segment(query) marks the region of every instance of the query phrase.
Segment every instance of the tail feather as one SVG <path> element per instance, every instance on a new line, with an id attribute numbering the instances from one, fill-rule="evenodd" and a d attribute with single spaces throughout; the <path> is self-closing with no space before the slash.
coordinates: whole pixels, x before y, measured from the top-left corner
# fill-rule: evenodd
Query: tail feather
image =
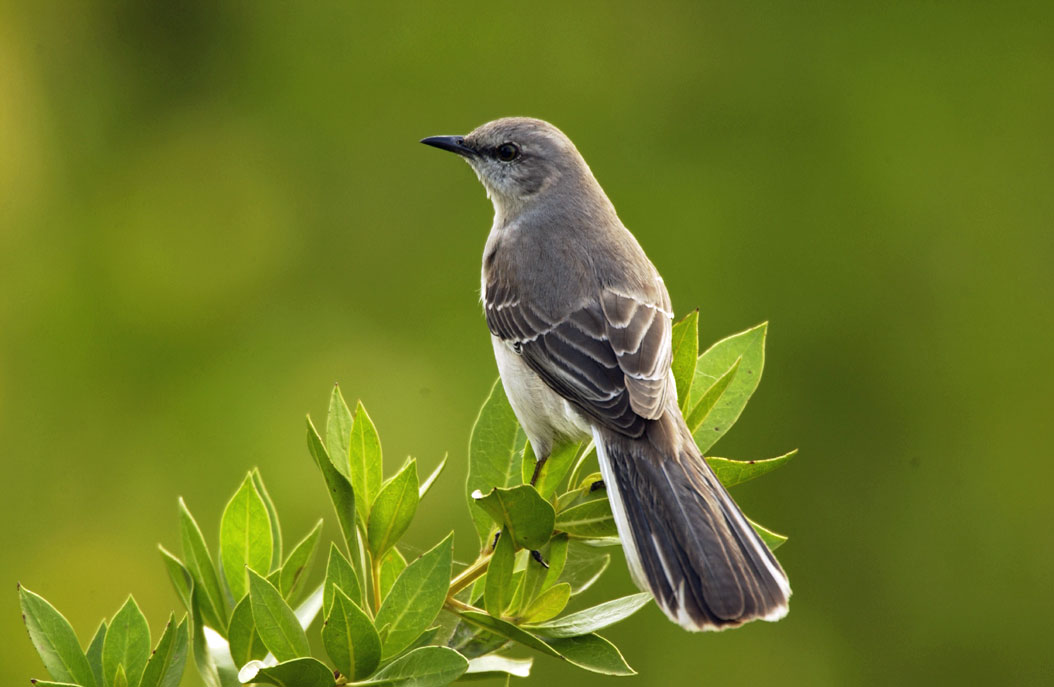
<path id="1" fill-rule="evenodd" d="M 652 424 L 643 437 L 634 439 L 598 427 L 593 430 L 599 461 L 631 574 L 638 586 L 652 592 L 661 608 L 671 619 L 690 630 L 719 630 L 737 626 L 754 619 L 777 620 L 786 614 L 790 588 L 785 573 L 702 458 L 679 413 L 669 412 Z"/>

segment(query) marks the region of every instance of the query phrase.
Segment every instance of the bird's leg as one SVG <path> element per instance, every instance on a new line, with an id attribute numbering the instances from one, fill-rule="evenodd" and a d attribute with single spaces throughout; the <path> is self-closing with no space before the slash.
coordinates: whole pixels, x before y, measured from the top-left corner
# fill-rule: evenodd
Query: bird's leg
<path id="1" fill-rule="evenodd" d="M 589 490 L 591 493 L 600 490 L 607 488 L 603 480 L 597 480 L 591 484 Z"/>
<path id="2" fill-rule="evenodd" d="M 532 558 L 546 569 L 549 569 L 549 564 L 544 560 L 540 551 L 536 550 L 531 550 L 530 554 Z"/>
<path id="3" fill-rule="evenodd" d="M 550 456 L 548 451 L 545 456 L 537 458 L 535 467 L 530 483 L 534 487 L 540 475 L 541 470 L 543 466 Z"/>

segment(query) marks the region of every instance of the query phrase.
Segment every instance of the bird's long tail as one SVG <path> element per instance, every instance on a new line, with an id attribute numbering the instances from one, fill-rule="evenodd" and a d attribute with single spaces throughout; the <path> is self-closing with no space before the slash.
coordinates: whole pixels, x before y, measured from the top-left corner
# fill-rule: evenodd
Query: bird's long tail
<path id="1" fill-rule="evenodd" d="M 651 591 L 660 607 L 673 620 L 688 630 L 723 630 L 759 618 L 773 622 L 786 615 L 791 591 L 785 573 L 700 454 L 680 414 L 674 409 L 650 425 L 644 436 L 634 439 L 595 426 L 593 431 L 601 469 L 631 574 L 639 587 Z"/>

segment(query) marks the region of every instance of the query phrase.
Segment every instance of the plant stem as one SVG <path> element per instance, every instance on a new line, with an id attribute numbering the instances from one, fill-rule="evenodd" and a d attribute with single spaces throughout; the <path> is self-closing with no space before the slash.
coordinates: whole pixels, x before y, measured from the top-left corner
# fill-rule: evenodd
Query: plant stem
<path id="1" fill-rule="evenodd" d="M 374 618 L 379 611 L 381 603 L 381 580 L 380 578 L 381 556 L 371 557 L 371 571 L 373 596 Z"/>
<path id="2" fill-rule="evenodd" d="M 479 557 L 475 562 L 456 576 L 451 582 L 448 594 L 448 600 L 452 600 L 454 595 L 469 585 L 482 575 L 487 570 L 492 554 L 488 553 Z"/>
<path id="3" fill-rule="evenodd" d="M 478 608 L 460 601 L 452 597 L 448 597 L 443 606 L 448 610 L 455 613 L 465 611 L 471 611 L 485 613 L 483 609 Z"/>

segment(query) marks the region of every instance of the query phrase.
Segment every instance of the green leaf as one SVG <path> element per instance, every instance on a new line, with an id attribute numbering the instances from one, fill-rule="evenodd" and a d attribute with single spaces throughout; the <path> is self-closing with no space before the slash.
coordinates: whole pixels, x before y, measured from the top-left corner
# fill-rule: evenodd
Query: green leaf
<path id="1" fill-rule="evenodd" d="M 269 569 L 273 570 L 279 568 L 281 564 L 283 551 L 283 541 L 280 524 L 276 508 L 263 480 L 258 468 L 254 468 L 251 472 L 253 483 L 266 506 L 271 527 L 272 539 L 272 557 Z"/>
<path id="2" fill-rule="evenodd" d="M 705 460 L 725 487 L 730 487 L 750 480 L 772 471 L 783 465 L 796 455 L 797 449 L 786 454 L 770 459 L 742 461 L 716 457 L 706 457 Z"/>
<path id="3" fill-rule="evenodd" d="M 497 617 L 501 617 L 509 607 L 513 591 L 512 582 L 513 570 L 515 563 L 515 549 L 512 539 L 508 534 L 507 530 L 503 530 L 499 537 L 487 569 L 484 597 L 484 604 L 488 613 Z"/>
<path id="4" fill-rule="evenodd" d="M 198 599 L 201 590 L 194 589 L 191 607 L 191 626 L 190 633 L 195 665 L 200 676 L 206 687 L 235 687 L 240 684 L 237 679 L 237 670 L 227 656 L 222 655 L 230 652 L 212 653 L 205 633 L 213 631 L 204 627 L 201 612 L 201 603 Z"/>
<path id="5" fill-rule="evenodd" d="M 346 546 L 353 561 L 359 559 L 359 544 L 356 526 L 356 498 L 350 482 L 334 466 L 322 442 L 309 417 L 307 417 L 307 442 L 314 461 L 324 476 L 337 517 Z"/>
<path id="6" fill-rule="evenodd" d="M 540 622 L 553 618 L 561 613 L 566 606 L 571 596 L 571 586 L 567 583 L 560 583 L 544 591 L 532 601 L 521 615 L 523 623 Z"/>
<path id="7" fill-rule="evenodd" d="M 705 422 L 712 411 L 738 373 L 742 359 L 739 358 L 715 381 L 706 389 L 698 399 L 692 402 L 691 409 L 685 412 L 685 419 L 689 430 L 696 433 Z M 694 384 L 693 389 L 698 388 Z"/>
<path id="8" fill-rule="evenodd" d="M 252 611 L 251 598 L 247 595 L 236 606 L 232 614 L 227 634 L 231 656 L 237 666 L 242 666 L 254 659 L 261 659 L 267 654 L 267 650 L 256 629 Z"/>
<path id="9" fill-rule="evenodd" d="M 512 676 L 524 678 L 529 677 L 534 658 L 516 658 L 492 653 L 471 659 L 462 680 L 474 679 L 483 679 Z"/>
<path id="10" fill-rule="evenodd" d="M 203 621 L 217 630 L 227 627 L 227 614 L 226 601 L 218 579 L 217 573 L 201 531 L 182 498 L 179 501 L 182 546 L 187 568 L 193 577 L 195 588 L 201 593 L 196 597 L 202 608 Z"/>
<path id="11" fill-rule="evenodd" d="M 382 641 L 382 656 L 384 660 L 396 655 L 410 645 L 418 636 L 432 625 L 444 603 L 451 576 L 453 535 L 449 534 L 445 539 L 408 566 L 395 582 L 389 594 L 384 600 L 376 616 L 375 624 L 377 628 L 387 628 L 387 632 Z"/>
<path id="12" fill-rule="evenodd" d="M 548 546 L 548 554 L 545 560 L 549 567 L 547 568 L 544 582 L 541 589 L 544 589 L 552 586 L 559 580 L 561 576 L 567 561 L 569 538 L 565 535 L 558 535 L 551 540 Z"/>
<path id="13" fill-rule="evenodd" d="M 189 612 L 191 607 L 193 586 L 193 579 L 189 571 L 177 557 L 159 544 L 158 548 L 167 572 L 180 599 Z"/>
<path id="14" fill-rule="evenodd" d="M 252 612 L 257 631 L 269 651 L 280 661 L 286 661 L 310 654 L 310 649 L 306 635 L 296 616 L 277 589 L 264 578 L 253 571 L 249 571 L 249 583 Z"/>
<path id="15" fill-rule="evenodd" d="M 350 679 L 360 679 L 373 673 L 379 664 L 381 656 L 381 646 L 379 636 L 368 616 L 340 589 L 336 587 L 333 607 L 322 630 L 322 638 L 328 655 L 339 672 Z"/>
<path id="16" fill-rule="evenodd" d="M 320 583 L 293 611 L 300 625 L 306 632 L 322 609 L 324 601 L 324 583 Z"/>
<path id="17" fill-rule="evenodd" d="M 350 439 L 349 454 L 349 463 L 351 483 L 358 498 L 357 506 L 359 515 L 364 523 L 368 521 L 370 510 L 382 484 L 382 452 L 378 432 L 360 400 L 356 406 Z"/>
<path id="18" fill-rule="evenodd" d="M 633 614 L 648 603 L 652 598 L 650 593 L 642 592 L 617 599 L 543 623 L 529 625 L 528 630 L 553 638 L 564 638 L 590 634 L 619 622 Z"/>
<path id="19" fill-rule="evenodd" d="M 583 538 L 596 538 L 617 536 L 617 531 L 610 505 L 607 499 L 600 498 L 582 503 L 571 507 L 563 511 L 555 519 L 555 529 L 565 532 L 571 536 Z"/>
<path id="20" fill-rule="evenodd" d="M 476 420 L 471 433 L 469 449 L 469 472 L 466 485 L 470 514 L 483 545 L 489 545 L 488 537 L 493 525 L 487 514 L 473 507 L 472 494 L 476 491 L 487 492 L 496 487 L 511 487 L 522 483 L 521 468 L 526 437 L 518 423 L 499 379 L 494 384 Z"/>
<path id="21" fill-rule="evenodd" d="M 71 683 L 47 681 L 43 680 L 31 680 L 31 684 L 35 687 L 81 687 L 83 686 Z"/>
<path id="22" fill-rule="evenodd" d="M 227 504 L 221 517 L 220 534 L 220 556 L 223 572 L 235 602 L 244 597 L 248 590 L 246 566 L 264 575 L 269 573 L 273 550 L 273 544 L 270 519 L 265 503 L 256 488 L 250 472 L 245 478 L 237 491 Z"/>
<path id="23" fill-rule="evenodd" d="M 717 342 L 699 357 L 691 395 L 695 395 L 695 388 L 706 389 L 712 385 L 741 358 L 738 371 L 730 381 L 711 411 L 706 415 L 697 429 L 689 425 L 700 449 L 704 454 L 735 422 L 758 385 L 764 367 L 764 352 L 767 323 L 763 323 L 750 329 Z"/>
<path id="24" fill-rule="evenodd" d="M 356 573 L 351 565 L 335 545 L 331 543 L 327 564 L 325 579 L 323 612 L 324 616 L 328 616 L 333 605 L 333 587 L 339 587 L 352 599 L 361 604 L 362 597 Z"/>
<path id="25" fill-rule="evenodd" d="M 698 324 L 699 312 L 697 308 L 672 326 L 671 334 L 672 342 L 672 368 L 676 384 L 677 396 L 682 412 L 686 409 L 688 403 L 695 372 L 698 353 Z"/>
<path id="26" fill-rule="evenodd" d="M 610 555 L 602 552 L 595 548 L 573 540 L 569 544 L 564 568 L 558 579 L 562 582 L 568 582 L 572 588 L 572 595 L 576 595 L 588 589 L 603 574 L 610 562 Z"/>
<path id="27" fill-rule="evenodd" d="M 774 551 L 787 541 L 788 537 L 782 535 L 770 530 L 748 518 L 748 521 L 770 550 Z"/>
<path id="28" fill-rule="evenodd" d="M 185 616 L 178 624 L 174 624 L 174 615 L 170 615 L 163 634 L 147 663 L 138 687 L 178 687 L 183 674 L 186 661 L 189 639 L 188 620 Z"/>
<path id="29" fill-rule="evenodd" d="M 406 560 L 396 547 L 392 547 L 384 556 L 381 562 L 380 571 L 380 582 L 381 598 L 384 599 L 388 595 L 396 580 L 406 568 L 407 564 Z"/>
<path id="30" fill-rule="evenodd" d="M 577 443 L 562 443 L 553 448 L 548 459 L 543 465 L 539 473 L 535 486 L 540 495 L 545 499 L 551 498 L 566 476 L 574 462 L 580 447 Z M 524 454 L 524 465 L 533 475 L 535 458 L 532 447 L 528 441 Z M 524 481 L 529 482 L 530 475 Z"/>
<path id="31" fill-rule="evenodd" d="M 578 667 L 596 673 L 619 676 L 626 676 L 637 674 L 627 663 L 617 648 L 612 643 L 596 634 L 590 634 L 562 639 L 551 639 L 546 641 L 550 647 L 559 653 L 561 657 Z"/>
<path id="32" fill-rule="evenodd" d="M 93 638 L 85 651 L 85 655 L 92 670 L 96 685 L 105 685 L 102 663 L 102 653 L 105 636 L 108 626 L 104 619 L 100 624 Z"/>
<path id="33" fill-rule="evenodd" d="M 450 684 L 459 678 L 468 669 L 468 661 L 456 651 L 447 647 L 433 646 L 426 646 L 414 650 L 399 658 L 378 672 L 368 680 L 353 684 L 390 687 L 439 687 Z"/>
<path id="34" fill-rule="evenodd" d="M 423 498 L 442 472 L 447 462 L 448 457 L 446 453 L 440 463 L 420 486 L 419 489 L 419 500 Z"/>
<path id="35" fill-rule="evenodd" d="M 126 672 L 123 664 L 118 664 L 115 671 L 114 677 L 110 684 L 114 687 L 128 687 L 128 681 Z"/>
<path id="36" fill-rule="evenodd" d="M 334 385 L 329 404 L 325 427 L 325 445 L 328 453 L 335 467 L 350 482 L 352 478 L 349 463 L 351 434 L 354 421 L 350 410 L 340 390 L 339 385 Z"/>
<path id="37" fill-rule="evenodd" d="M 551 504 L 544 500 L 534 488 L 529 485 L 520 485 L 509 489 L 497 487 L 485 495 L 474 493 L 474 502 L 492 516 L 495 521 L 507 527 L 509 534 L 520 548 L 539 549 L 548 541 L 552 533 L 555 519 L 555 512 Z"/>
<path id="38" fill-rule="evenodd" d="M 380 489 L 369 514 L 367 531 L 369 548 L 375 558 L 378 558 L 397 542 L 410 525 L 417 508 L 419 496 L 419 487 L 416 460 L 411 459 L 399 472 Z"/>
<path id="39" fill-rule="evenodd" d="M 53 679 L 63 682 L 77 683 L 86 687 L 95 687 L 94 673 L 78 642 L 75 632 L 70 624 L 53 606 L 40 596 L 19 585 L 18 589 L 23 617 L 32 642 L 45 666 Z"/>
<path id="40" fill-rule="evenodd" d="M 302 586 L 307 576 L 307 572 L 317 548 L 323 524 L 323 520 L 319 520 L 311 531 L 297 544 L 289 555 L 281 569 L 278 586 L 284 598 L 291 601 Z"/>
<path id="41" fill-rule="evenodd" d="M 541 639 L 511 623 L 484 613 L 466 610 L 457 612 L 466 622 L 481 628 L 491 633 L 513 641 L 550 656 L 559 657 L 559 652 L 554 649 Z"/>
<path id="42" fill-rule="evenodd" d="M 109 623 L 103 646 L 103 666 L 104 680 L 109 680 L 113 684 L 119 667 L 123 666 L 128 682 L 133 685 L 138 685 L 151 651 L 150 633 L 148 623 L 133 598 L 130 595 L 125 603 Z"/>
<path id="43" fill-rule="evenodd" d="M 262 683 L 274 685 L 281 687 L 332 687 L 336 684 L 332 671 L 324 664 L 316 659 L 308 657 L 301 657 L 282 662 L 274 666 L 260 669 L 254 675 L 250 673 L 251 677 L 245 676 L 254 683 Z"/>

